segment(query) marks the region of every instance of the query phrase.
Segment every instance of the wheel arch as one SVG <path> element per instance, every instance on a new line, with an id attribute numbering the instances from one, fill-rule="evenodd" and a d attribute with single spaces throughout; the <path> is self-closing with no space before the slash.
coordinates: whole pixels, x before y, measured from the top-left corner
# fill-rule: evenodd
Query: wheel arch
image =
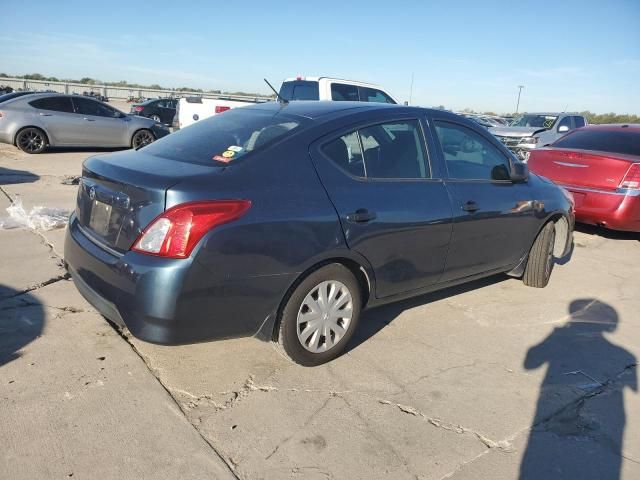
<path id="1" fill-rule="evenodd" d="M 41 126 L 35 125 L 25 125 L 16 130 L 16 131 L 13 138 L 13 145 L 17 147 L 17 139 L 20 133 L 21 132 L 26 129 L 31 128 L 37 129 L 43 132 L 45 136 L 47 146 L 48 145 L 52 145 L 50 141 L 50 136 L 46 129 Z"/>
<path id="2" fill-rule="evenodd" d="M 276 311 L 271 314 L 265 321 L 256 336 L 265 340 L 277 341 L 278 337 L 278 332 L 281 319 L 282 311 L 287 301 L 297 286 L 310 274 L 326 265 L 335 263 L 343 265 L 346 268 L 354 275 L 360 286 L 362 298 L 362 309 L 366 306 L 372 294 L 375 290 L 375 279 L 370 266 L 366 260 L 350 250 L 327 256 L 321 259 L 315 259 L 300 273 L 295 278 L 290 284 L 286 290 L 279 303 Z"/>

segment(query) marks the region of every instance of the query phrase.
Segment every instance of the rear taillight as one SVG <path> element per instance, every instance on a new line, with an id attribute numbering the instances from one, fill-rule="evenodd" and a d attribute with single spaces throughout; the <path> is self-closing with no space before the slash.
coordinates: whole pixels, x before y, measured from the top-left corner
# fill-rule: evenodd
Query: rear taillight
<path id="1" fill-rule="evenodd" d="M 140 235 L 131 249 L 138 252 L 169 258 L 185 258 L 189 256 L 196 245 L 207 232 L 218 226 L 238 219 L 250 208 L 251 202 L 247 200 L 216 200 L 212 201 L 191 202 L 178 205 L 169 209 L 152 221 L 149 225 Z"/>
<path id="2" fill-rule="evenodd" d="M 640 189 L 640 162 L 632 164 L 620 183 L 619 188 L 630 189 Z"/>
<path id="3" fill-rule="evenodd" d="M 134 106 L 134 111 L 139 112 L 143 111 L 144 107 L 142 106 L 136 106 L 135 108 Z"/>
<path id="4" fill-rule="evenodd" d="M 216 106 L 215 108 L 215 112 L 216 114 L 221 113 L 225 111 L 230 110 L 230 107 L 226 106 Z"/>

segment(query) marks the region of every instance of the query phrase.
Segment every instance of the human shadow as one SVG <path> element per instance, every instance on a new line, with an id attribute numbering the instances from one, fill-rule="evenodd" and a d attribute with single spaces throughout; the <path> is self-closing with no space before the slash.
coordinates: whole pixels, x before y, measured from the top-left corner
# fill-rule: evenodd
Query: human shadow
<path id="1" fill-rule="evenodd" d="M 22 170 L 16 170 L 0 166 L 0 185 L 4 185 L 22 183 L 32 183 L 38 180 L 40 177 L 36 175 L 31 172 Z"/>
<path id="2" fill-rule="evenodd" d="M 45 320 L 44 310 L 41 302 L 29 293 L 22 293 L 4 285 L 0 285 L 0 367 L 20 357 L 20 350 L 41 335 Z"/>
<path id="3" fill-rule="evenodd" d="M 619 322 L 617 312 L 610 305 L 591 298 L 574 300 L 569 307 L 570 319 L 563 325 L 558 327 L 540 343 L 530 348 L 523 364 L 527 370 L 537 369 L 547 363 L 547 371 L 541 386 L 536 412 L 524 456 L 520 468 L 520 480 L 541 479 L 549 480 L 572 479 L 619 480 L 623 448 L 623 435 L 626 421 L 623 396 L 625 386 L 637 392 L 636 359 L 632 354 L 609 341 L 603 334 L 615 330 Z"/>

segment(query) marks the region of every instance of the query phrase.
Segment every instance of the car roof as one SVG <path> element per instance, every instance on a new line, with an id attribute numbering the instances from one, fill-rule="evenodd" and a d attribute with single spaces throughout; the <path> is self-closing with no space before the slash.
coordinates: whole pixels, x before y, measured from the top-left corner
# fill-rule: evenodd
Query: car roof
<path id="1" fill-rule="evenodd" d="M 626 123 L 620 123 L 618 124 L 591 124 L 580 129 L 583 130 L 599 130 L 616 131 L 622 129 L 634 131 L 634 133 L 640 133 L 640 124 Z"/>
<path id="2" fill-rule="evenodd" d="M 551 116 L 572 115 L 582 115 L 578 112 L 526 112 L 528 113 L 523 113 L 522 116 L 527 115 L 538 115 Z"/>
<path id="3" fill-rule="evenodd" d="M 404 106 L 382 103 L 378 103 L 338 101 L 323 101 L 291 101 L 285 104 L 276 101 L 261 103 L 242 108 L 246 109 L 279 112 L 311 119 L 317 118 L 322 116 L 346 111 L 365 110 L 374 110 L 400 108 L 409 108 Z"/>

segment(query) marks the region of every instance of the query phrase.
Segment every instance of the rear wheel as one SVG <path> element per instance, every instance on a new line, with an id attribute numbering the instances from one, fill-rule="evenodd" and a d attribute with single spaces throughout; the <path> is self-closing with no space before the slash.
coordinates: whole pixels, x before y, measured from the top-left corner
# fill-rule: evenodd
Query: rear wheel
<path id="1" fill-rule="evenodd" d="M 156 114 L 155 114 L 148 117 L 158 123 L 162 123 L 161 120 L 160 116 Z"/>
<path id="2" fill-rule="evenodd" d="M 40 129 L 33 127 L 25 128 L 19 132 L 16 137 L 16 146 L 26 153 L 33 154 L 37 154 L 43 152 L 47 146 L 47 138 L 45 133 Z"/>
<path id="3" fill-rule="evenodd" d="M 523 281 L 525 285 L 539 288 L 543 288 L 548 284 L 554 264 L 553 251 L 555 240 L 555 226 L 553 222 L 548 222 L 538 235 L 530 251 L 523 277 Z"/>
<path id="4" fill-rule="evenodd" d="M 155 141 L 155 137 L 151 131 L 146 129 L 141 129 L 143 130 L 139 130 L 133 135 L 131 143 L 132 148 L 137 149 L 141 148 Z"/>
<path id="5" fill-rule="evenodd" d="M 313 366 L 325 363 L 339 356 L 344 350 L 355 330 L 361 312 L 361 295 L 360 286 L 354 275 L 345 266 L 333 263 L 314 271 L 298 284 L 288 298 L 282 311 L 278 335 L 278 346 L 283 353 L 296 363 L 307 366 Z"/>

